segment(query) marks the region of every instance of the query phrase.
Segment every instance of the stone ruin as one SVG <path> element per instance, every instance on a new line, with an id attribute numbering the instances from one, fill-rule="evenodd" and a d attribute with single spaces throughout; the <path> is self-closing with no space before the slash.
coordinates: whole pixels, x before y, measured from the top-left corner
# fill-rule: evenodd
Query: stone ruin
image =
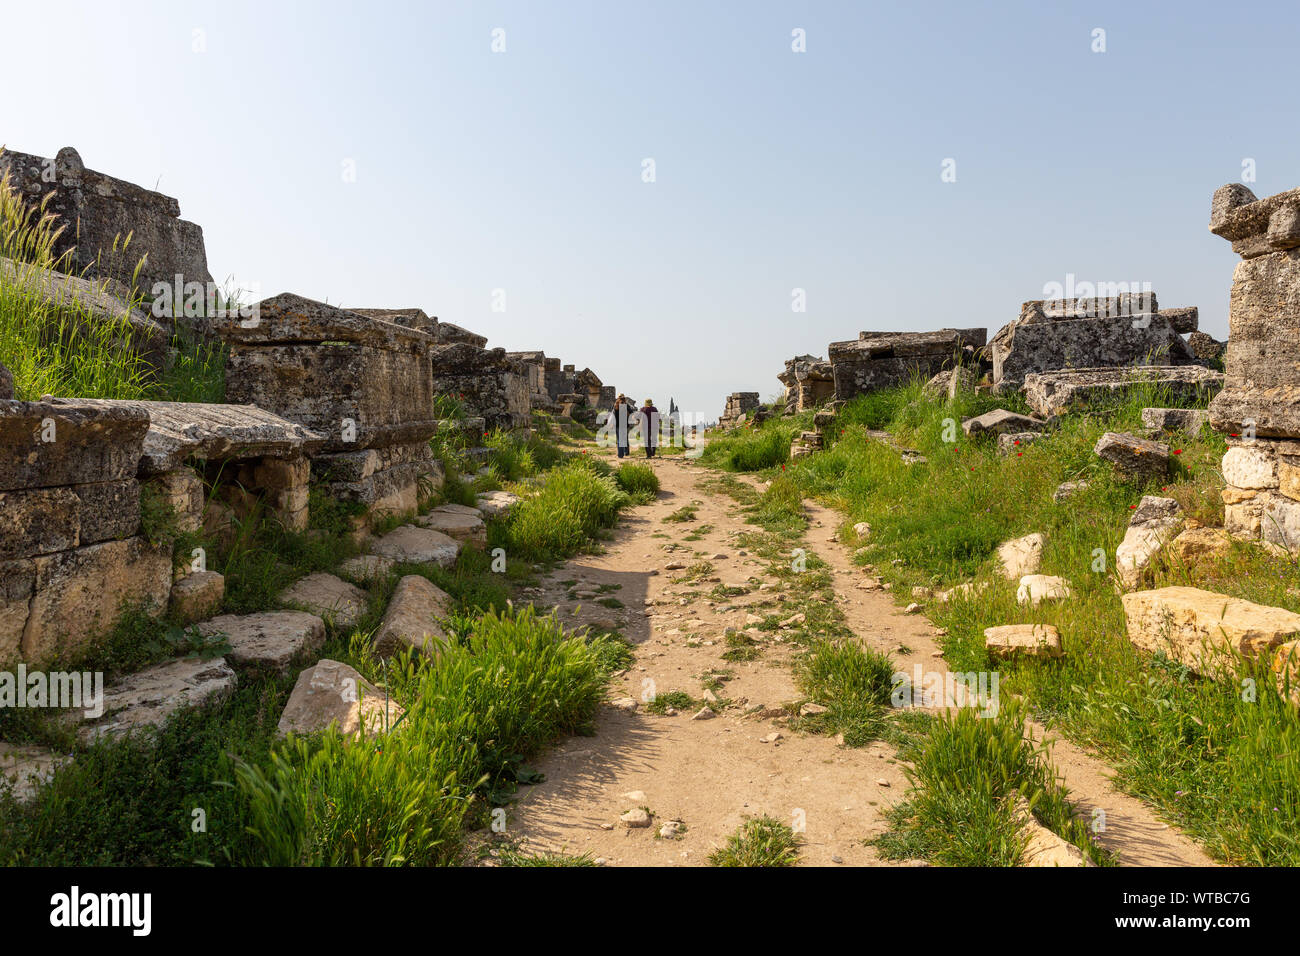
<path id="1" fill-rule="evenodd" d="M 754 414 L 760 407 L 759 392 L 737 392 L 729 395 L 726 400 L 724 411 L 718 423 L 719 427 L 732 427 L 747 420 L 752 420 Z"/>
<path id="2" fill-rule="evenodd" d="M 432 341 L 428 333 L 290 294 L 281 294 L 257 304 L 255 320 L 232 321 L 220 329 L 229 346 L 226 389 L 228 401 L 255 405 L 323 436 L 319 452 L 311 459 L 311 475 L 340 500 L 360 503 L 372 517 L 417 510 L 422 482 L 429 491 L 441 486 L 442 475 L 428 442 L 438 428 L 433 416 L 434 373 L 429 358 Z"/>
<path id="3" fill-rule="evenodd" d="M 986 350 L 992 362 L 994 391 L 1003 392 L 1021 389 L 1027 375 L 1065 369 L 1089 369 L 1130 367 L 1138 365 L 1181 366 L 1199 362 L 1182 336 L 1197 331 L 1198 310 L 1193 307 L 1160 310 L 1154 292 L 1124 293 L 1110 297 L 1025 301 L 1018 318 L 1002 328 L 990 341 Z"/>
<path id="4" fill-rule="evenodd" d="M 1185 366 L 1148 366 L 1065 369 L 1025 375 L 1023 390 L 1027 404 L 1038 414 L 1045 417 L 1118 403 L 1126 399 L 1128 394 L 1136 390 L 1156 387 L 1171 400 L 1204 405 L 1220 390 L 1224 381 L 1224 374 L 1197 364 Z"/>
<path id="5" fill-rule="evenodd" d="M 932 332 L 860 332 L 858 339 L 829 344 L 828 353 L 833 379 L 835 400 L 844 401 L 880 389 L 904 384 L 914 376 L 928 379 L 944 369 L 977 363 L 977 351 L 985 345 L 987 330 L 978 328 L 964 329 L 947 328 Z"/>
<path id="6" fill-rule="evenodd" d="M 404 326 L 432 335 L 436 341 L 438 337 L 439 321 L 436 317 L 431 317 L 420 308 L 397 309 L 354 308 L 349 310 L 366 317 Z M 456 325 L 450 328 L 459 329 Z"/>
<path id="7" fill-rule="evenodd" d="M 527 429 L 532 421 L 528 377 L 523 365 L 510 357 L 503 348 L 487 349 L 462 341 L 436 346 L 429 352 L 434 392 L 456 396 L 461 400 L 469 417 L 482 420 L 484 431 Z"/>
<path id="8" fill-rule="evenodd" d="M 232 517 L 247 518 L 258 499 L 291 531 L 307 529 L 307 454 L 320 444 L 320 436 L 259 409 L 245 406 L 79 399 L 50 399 L 39 402 L 0 401 L 0 663 L 16 659 L 42 664 L 72 657 L 113 626 L 124 600 L 156 615 L 187 600 L 198 584 L 209 592 L 217 584 L 217 605 L 225 582 L 205 569 L 175 578 L 170 541 L 149 542 L 143 503 L 147 495 L 171 509 L 177 534 L 205 529 L 220 535 Z M 209 487 L 221 487 L 222 501 L 205 500 Z"/>
<path id="9" fill-rule="evenodd" d="M 518 364 L 521 368 L 526 382 L 530 410 L 549 411 L 552 401 L 546 387 L 546 379 L 545 364 L 547 360 L 543 351 L 524 351 L 506 352 L 507 357 Z"/>
<path id="10" fill-rule="evenodd" d="M 150 417 L 140 409 L 54 401 L 32 402 L 0 401 L 0 663 L 18 659 L 43 665 L 72 654 L 113 625 L 122 601 L 136 601 L 165 610 L 172 580 L 171 552 L 155 549 L 140 533 L 140 486 L 136 473 Z"/>
<path id="11" fill-rule="evenodd" d="M 784 415 L 793 415 L 806 410 L 818 407 L 834 400 L 835 394 L 834 379 L 831 362 L 811 355 L 801 355 L 786 361 L 784 371 L 777 376 L 785 388 L 785 398 Z"/>
<path id="12" fill-rule="evenodd" d="M 530 425 L 529 388 L 529 369 L 517 356 L 525 353 L 506 353 L 502 348 L 486 349 L 488 338 L 451 323 L 442 322 L 419 309 L 383 309 L 365 308 L 349 310 L 359 315 L 427 333 L 431 339 L 429 356 L 434 393 L 452 395 L 462 402 L 466 415 L 465 429 L 478 436 L 485 431 L 524 429 Z"/>
<path id="13" fill-rule="evenodd" d="M 47 194 L 54 193 L 47 210 L 56 215 L 63 230 L 56 240 L 55 254 L 69 253 L 68 271 L 96 278 L 111 278 L 128 285 L 142 256 L 145 260 L 139 274 L 139 288 L 146 293 L 158 282 L 172 286 L 179 274 L 185 282 L 211 283 L 202 232 L 198 225 L 181 219 L 178 200 L 86 168 L 75 148 L 63 147 L 53 159 L 7 150 L 0 154 L 0 174 L 7 170 L 12 184 L 27 203 L 38 206 Z M 123 248 L 123 242 L 129 234 L 130 242 Z"/>
<path id="14" fill-rule="evenodd" d="M 1244 185 L 1227 184 L 1214 192 L 1209 231 L 1232 242 L 1232 250 L 1242 257 L 1234 271 L 1229 310 L 1230 333 L 1225 356 L 1225 386 L 1210 404 L 1210 425 L 1229 436 L 1221 470 L 1228 486 L 1223 493 L 1226 529 L 1235 536 L 1274 543 L 1294 552 L 1300 550 L 1300 367 L 1294 359 L 1300 349 L 1300 188 L 1259 199 Z"/>

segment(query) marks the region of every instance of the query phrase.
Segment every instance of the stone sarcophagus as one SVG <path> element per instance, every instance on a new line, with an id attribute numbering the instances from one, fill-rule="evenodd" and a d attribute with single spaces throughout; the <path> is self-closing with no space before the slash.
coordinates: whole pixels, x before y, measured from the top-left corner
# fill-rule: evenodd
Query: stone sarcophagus
<path id="1" fill-rule="evenodd" d="M 74 659 L 87 645 L 107 635 L 125 604 L 135 604 L 156 615 L 166 610 L 172 579 L 172 553 L 152 547 L 140 533 L 140 486 L 136 474 L 150 417 L 142 409 L 65 400 L 26 402 L 0 400 L 0 666 L 18 660 L 41 665 Z"/>
<path id="2" fill-rule="evenodd" d="M 904 384 L 915 376 L 928 380 L 940 371 L 961 364 L 973 364 L 976 351 L 985 345 L 987 331 L 981 328 L 947 329 L 930 332 L 861 332 L 858 339 L 831 343 L 827 349 L 833 377 L 835 401 L 845 401 L 876 390 Z"/>
<path id="3" fill-rule="evenodd" d="M 230 346 L 227 364 L 227 400 L 256 406 L 316 432 L 324 440 L 311 462 L 312 479 L 326 483 L 335 496 L 364 505 L 371 515 L 406 512 L 417 508 L 421 482 L 440 483 L 440 472 L 428 443 L 438 427 L 433 415 L 433 375 L 429 360 L 432 337 L 419 330 L 286 293 L 258 303 L 251 318 L 227 322 L 219 331 Z"/>
<path id="4" fill-rule="evenodd" d="M 8 171 L 11 183 L 27 203 L 38 206 L 48 193 L 54 194 L 47 208 L 64 228 L 56 241 L 55 253 L 69 255 L 68 272 L 129 283 L 142 257 L 138 287 L 147 293 L 157 282 L 171 286 L 179 274 L 184 282 L 210 283 L 202 230 L 198 225 L 181 219 L 178 200 L 86 168 L 75 148 L 65 147 L 52 159 L 7 150 L 0 154 L 0 173 Z"/>
<path id="5" fill-rule="evenodd" d="M 434 346 L 429 355 L 434 392 L 455 396 L 463 403 L 468 416 L 483 419 L 486 431 L 527 428 L 531 421 L 531 407 L 528 375 L 524 367 L 501 348 L 485 349 L 469 342 L 455 342 L 450 344 Z"/>
<path id="6" fill-rule="evenodd" d="M 1153 291 L 1103 297 L 1029 301 L 1023 304 L 1019 318 L 1000 329 L 986 348 L 992 361 L 994 390 L 1001 392 L 1021 389 L 1027 375 L 1073 368 L 1133 367 L 1138 365 L 1179 366 L 1199 361 L 1181 336 L 1197 330 L 1198 310 L 1193 307 L 1160 309 Z"/>
<path id="7" fill-rule="evenodd" d="M 1224 357 L 1225 385 L 1209 406 L 1211 426 L 1227 434 L 1228 449 L 1222 463 L 1226 529 L 1238 536 L 1275 543 L 1292 551 L 1300 551 L 1300 193 L 1299 188 L 1259 200 L 1245 185 L 1229 184 L 1214 192 L 1209 230 L 1228 241 L 1242 258 L 1234 270 L 1229 309 L 1230 336 Z"/>

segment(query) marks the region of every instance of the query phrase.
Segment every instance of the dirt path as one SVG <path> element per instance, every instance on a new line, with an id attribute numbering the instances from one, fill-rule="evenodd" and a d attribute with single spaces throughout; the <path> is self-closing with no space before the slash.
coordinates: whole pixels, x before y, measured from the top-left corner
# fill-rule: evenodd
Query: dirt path
<path id="1" fill-rule="evenodd" d="M 611 686 L 610 697 L 641 700 L 650 680 L 657 694 L 681 690 L 698 699 L 704 696 L 703 675 L 724 668 L 734 675 L 718 693 L 734 703 L 713 719 L 693 719 L 690 712 L 669 716 L 602 706 L 595 737 L 568 739 L 535 763 L 546 781 L 522 789 L 508 816 L 507 835 L 529 852 L 587 853 L 609 865 L 700 865 L 747 817 L 765 814 L 802 828 L 802 865 L 893 865 L 862 842 L 887 830 L 882 811 L 902 797 L 908 785 L 893 748 L 880 742 L 858 749 L 839 746 L 833 738 L 793 733 L 776 715 L 776 708 L 799 697 L 790 670 L 792 646 L 774 641 L 752 662 L 724 662 L 724 627 L 745 628 L 746 605 L 773 599 L 755 583 L 764 579 L 768 563 L 739 549 L 733 536 L 748 529 L 733 500 L 701 491 L 696 483 L 713 476 L 707 469 L 670 458 L 653 462 L 663 487 L 657 501 L 629 512 L 603 555 L 578 557 L 553 573 L 532 597 L 540 606 L 557 605 L 566 624 L 617 627 L 635 644 L 636 662 Z M 930 621 L 896 608 L 890 594 L 855 587 L 861 574 L 834 535 L 840 517 L 810 502 L 807 546 L 835 569 L 835 591 L 850 628 L 868 645 L 897 656 L 900 646 L 911 650 L 901 661 L 922 663 L 926 670 L 944 670 Z M 1084 808 L 1104 807 L 1108 825 L 1100 841 L 1123 852 L 1125 862 L 1141 865 L 1209 864 L 1208 858 L 1134 800 L 1109 788 L 1101 765 L 1063 742 L 1055 750 L 1068 784 Z M 711 559 L 715 583 L 753 587 L 749 594 L 721 601 L 684 599 L 666 564 Z M 629 829 L 620 822 L 621 813 L 642 805 L 654 814 L 650 828 Z M 663 517 L 690 503 L 699 503 L 694 522 L 664 523 Z M 687 831 L 677 838 L 659 838 L 661 824 L 681 820 Z M 772 714 L 746 712 L 760 706 Z"/>

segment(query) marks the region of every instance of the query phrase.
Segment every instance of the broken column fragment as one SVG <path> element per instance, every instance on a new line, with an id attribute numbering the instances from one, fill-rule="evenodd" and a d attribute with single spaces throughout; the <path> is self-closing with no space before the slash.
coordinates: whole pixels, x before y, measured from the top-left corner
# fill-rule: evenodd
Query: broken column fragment
<path id="1" fill-rule="evenodd" d="M 1300 366 L 1294 359 L 1300 347 L 1300 188 L 1259 200 L 1242 184 L 1230 184 L 1217 189 L 1212 200 L 1210 231 L 1228 240 L 1242 259 L 1235 267 L 1230 295 L 1228 344 L 1224 354 L 1225 386 L 1210 404 L 1210 425 L 1229 436 L 1222 470 L 1228 487 L 1224 492 L 1226 529 L 1235 536 L 1274 543 L 1294 552 L 1300 550 Z"/>

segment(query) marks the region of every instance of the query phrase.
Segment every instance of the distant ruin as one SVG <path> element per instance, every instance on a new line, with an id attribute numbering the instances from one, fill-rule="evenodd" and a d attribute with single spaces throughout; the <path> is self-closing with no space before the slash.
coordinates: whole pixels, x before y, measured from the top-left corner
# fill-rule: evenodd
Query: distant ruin
<path id="1" fill-rule="evenodd" d="M 977 351 L 985 345 L 987 330 L 979 328 L 961 329 L 947 328 L 932 332 L 861 332 L 856 340 L 829 343 L 828 352 L 833 378 L 835 401 L 845 401 L 876 390 L 904 384 L 916 376 L 927 380 L 942 370 L 958 365 L 975 363 Z"/>
<path id="2" fill-rule="evenodd" d="M 833 370 L 830 362 L 812 355 L 800 355 L 786 361 L 784 371 L 776 376 L 786 388 L 784 414 L 789 415 L 815 408 L 834 400 L 835 392 Z"/>

